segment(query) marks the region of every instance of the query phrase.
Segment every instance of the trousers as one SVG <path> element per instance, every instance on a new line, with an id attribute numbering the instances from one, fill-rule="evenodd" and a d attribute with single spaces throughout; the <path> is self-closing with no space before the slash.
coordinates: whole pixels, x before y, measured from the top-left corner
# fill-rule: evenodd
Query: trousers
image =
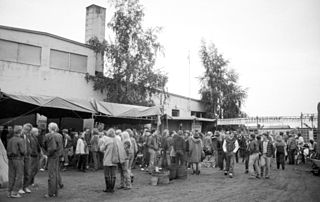
<path id="1" fill-rule="evenodd" d="M 18 190 L 22 188 L 22 184 L 24 168 L 24 163 L 23 159 L 9 159 L 8 166 L 9 182 L 8 191 L 11 192 L 18 192 Z"/>
<path id="2" fill-rule="evenodd" d="M 249 171 L 250 175 L 254 175 L 253 165 L 255 167 L 256 175 L 260 176 L 260 172 L 259 159 L 259 153 L 254 153 L 250 155 L 249 158 Z"/>
<path id="3" fill-rule="evenodd" d="M 233 174 L 235 159 L 235 154 L 232 152 L 228 153 L 226 153 L 226 171 L 228 171 L 228 172 Z"/>
<path id="4" fill-rule="evenodd" d="M 58 176 L 59 162 L 59 158 L 57 157 L 48 157 L 48 177 L 49 175 L 48 184 L 48 193 L 50 196 L 54 195 L 58 195 Z"/>
<path id="5" fill-rule="evenodd" d="M 40 162 L 40 161 L 39 157 L 31 157 L 30 164 L 31 164 L 30 168 L 31 170 L 30 174 L 30 178 L 29 185 L 33 184 L 34 182 L 35 177 L 39 170 Z"/>
<path id="6" fill-rule="evenodd" d="M 30 180 L 31 176 L 31 157 L 29 156 L 25 156 L 24 159 L 24 169 L 23 184 L 23 188 L 25 188 L 29 186 L 30 184 L 31 178 Z"/>

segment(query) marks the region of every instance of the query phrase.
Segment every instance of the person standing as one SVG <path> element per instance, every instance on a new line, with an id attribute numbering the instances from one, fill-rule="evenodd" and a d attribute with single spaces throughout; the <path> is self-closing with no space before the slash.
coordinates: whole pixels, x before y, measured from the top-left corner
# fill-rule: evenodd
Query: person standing
<path id="1" fill-rule="evenodd" d="M 95 171 L 98 170 L 99 166 L 99 160 L 100 162 L 99 153 L 99 148 L 98 144 L 99 140 L 99 132 L 95 127 L 92 131 L 92 137 L 90 141 L 91 147 L 92 156 L 93 160 L 94 168 Z"/>
<path id="2" fill-rule="evenodd" d="M 189 159 L 192 166 L 193 174 L 199 175 L 200 173 L 199 167 L 199 163 L 201 160 L 201 156 L 203 149 L 203 145 L 202 140 L 201 140 L 198 132 L 197 132 L 192 136 L 194 137 L 190 137 L 189 144 L 189 155 L 190 159 Z M 195 165 L 195 169 L 194 167 Z"/>
<path id="3" fill-rule="evenodd" d="M 295 163 L 295 155 L 297 151 L 297 145 L 296 140 L 293 133 L 291 133 L 289 138 L 288 141 L 287 146 L 288 144 L 288 152 L 289 164 L 292 165 Z"/>
<path id="4" fill-rule="evenodd" d="M 269 179 L 270 177 L 269 175 L 271 170 L 270 168 L 271 162 L 271 158 L 274 158 L 274 154 L 275 150 L 273 145 L 271 141 L 270 142 L 270 138 L 267 133 L 264 133 L 263 135 L 262 150 L 262 154 L 261 158 L 263 158 L 265 162 L 265 164 L 266 165 L 262 166 L 263 172 L 265 179 Z M 261 177 L 263 177 L 262 175 Z"/>
<path id="5" fill-rule="evenodd" d="M 22 138 L 23 138 L 26 150 L 26 152 L 24 158 L 24 168 L 23 185 L 23 189 L 18 191 L 20 194 L 29 193 L 31 193 L 31 190 L 29 189 L 31 172 L 31 159 L 30 154 L 31 150 L 30 145 L 30 138 L 31 134 L 30 134 L 33 127 L 33 126 L 29 123 L 23 125 L 22 134 Z"/>
<path id="6" fill-rule="evenodd" d="M 131 167 L 132 165 L 134 152 L 132 143 L 130 139 L 129 133 L 126 131 L 125 130 L 122 134 L 123 139 L 122 140 L 126 154 L 125 167 L 124 165 L 125 173 L 126 173 L 124 176 L 125 185 L 124 189 L 126 189 L 127 190 L 132 188 L 131 180 L 132 172 Z"/>
<path id="7" fill-rule="evenodd" d="M 100 138 L 98 146 L 99 146 L 99 150 L 104 153 L 103 163 L 105 180 L 106 189 L 103 191 L 113 193 L 114 191 L 115 184 L 116 180 L 116 172 L 115 174 L 116 169 L 116 165 L 112 161 L 113 157 L 116 156 L 119 160 L 119 152 L 115 152 L 113 151 L 118 151 L 117 149 L 115 150 L 116 144 L 115 133 L 114 129 L 109 129 L 106 134 L 107 135 Z M 93 130 L 93 137 L 97 131 Z"/>
<path id="8" fill-rule="evenodd" d="M 86 172 L 86 152 L 87 148 L 85 147 L 87 147 L 85 139 L 84 140 L 85 135 L 83 132 L 78 139 L 76 149 L 76 154 L 79 155 L 79 159 L 78 166 L 79 171 Z"/>
<path id="9" fill-rule="evenodd" d="M 151 135 L 147 136 L 147 144 L 149 156 L 149 167 L 148 171 L 151 172 L 153 172 L 155 167 L 157 155 L 157 150 L 158 152 L 159 147 L 157 139 L 157 131 L 154 131 Z"/>
<path id="10" fill-rule="evenodd" d="M 30 138 L 30 144 L 31 152 L 30 150 L 31 163 L 30 182 L 27 184 L 32 185 L 34 185 L 35 177 L 39 170 L 40 157 L 41 153 L 41 148 L 39 143 L 38 140 L 39 131 L 38 128 L 32 128 Z"/>
<path id="11" fill-rule="evenodd" d="M 280 135 L 276 137 L 275 150 L 276 155 L 277 169 L 279 169 L 281 164 L 281 166 L 284 171 L 285 167 L 285 163 L 286 149 L 286 145 L 284 141 Z"/>
<path id="12" fill-rule="evenodd" d="M 183 131 L 181 130 L 179 130 L 177 135 L 174 135 L 173 138 L 173 148 L 175 152 L 175 160 L 176 164 L 180 166 L 185 164 L 185 159 L 186 143 L 183 137 Z"/>
<path id="13" fill-rule="evenodd" d="M 229 177 L 232 178 L 234 174 L 234 170 L 235 156 L 239 148 L 239 144 L 236 138 L 235 137 L 234 132 L 230 132 L 223 142 L 223 150 L 226 156 L 226 168 L 225 173 L 229 174 Z"/>
<path id="14" fill-rule="evenodd" d="M 248 149 L 249 155 L 249 170 L 250 178 L 255 178 L 253 177 L 260 178 L 260 174 L 259 157 L 259 153 L 260 155 L 259 149 L 259 145 L 256 139 L 255 138 L 255 134 L 250 134 L 249 139 Z M 254 165 L 255 169 L 256 175 L 254 173 L 253 167 Z"/>
<path id="15" fill-rule="evenodd" d="M 63 143 L 62 142 L 57 131 L 58 131 L 58 127 L 56 123 L 51 122 L 48 126 L 49 133 L 45 134 L 44 147 L 48 157 L 48 177 L 49 175 L 48 184 L 48 194 L 45 195 L 46 198 L 53 197 L 57 197 L 58 195 L 58 184 L 59 160 L 61 153 Z"/>
<path id="16" fill-rule="evenodd" d="M 15 126 L 14 129 L 14 136 L 8 140 L 7 148 L 8 164 L 9 178 L 8 193 L 8 197 L 16 198 L 20 198 L 21 196 L 18 192 L 22 187 L 23 174 L 24 164 L 23 158 L 25 154 L 25 146 L 24 142 L 22 138 L 20 138 L 22 130 L 22 126 Z"/>
<path id="17" fill-rule="evenodd" d="M 68 129 L 64 129 L 62 130 L 63 140 L 63 158 L 64 162 L 63 163 L 63 168 L 64 166 L 63 170 L 66 170 L 69 165 L 69 155 L 70 151 L 72 148 L 72 143 L 71 138 L 68 133 Z"/>

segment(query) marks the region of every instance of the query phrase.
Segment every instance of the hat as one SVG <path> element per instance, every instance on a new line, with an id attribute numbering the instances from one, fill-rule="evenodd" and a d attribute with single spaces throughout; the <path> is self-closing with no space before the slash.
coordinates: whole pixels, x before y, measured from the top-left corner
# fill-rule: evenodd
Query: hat
<path id="1" fill-rule="evenodd" d="M 68 129 L 63 129 L 62 132 L 68 133 Z"/>

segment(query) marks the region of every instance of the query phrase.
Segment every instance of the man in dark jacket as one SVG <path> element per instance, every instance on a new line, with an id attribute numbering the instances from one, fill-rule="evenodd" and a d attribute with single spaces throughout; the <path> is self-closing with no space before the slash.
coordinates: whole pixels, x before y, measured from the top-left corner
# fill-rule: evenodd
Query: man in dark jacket
<path id="1" fill-rule="evenodd" d="M 273 144 L 271 143 L 269 135 L 266 133 L 263 134 L 262 150 L 262 154 L 261 158 L 263 158 L 265 162 L 265 165 L 263 166 L 262 167 L 263 172 L 266 179 L 269 179 L 270 168 L 271 164 L 271 158 L 272 158 L 276 157 L 274 156 L 275 150 Z"/>
<path id="2" fill-rule="evenodd" d="M 15 126 L 14 129 L 14 135 L 13 137 L 9 139 L 7 147 L 8 165 L 9 176 L 8 197 L 16 198 L 20 198 L 22 196 L 17 192 L 22 188 L 23 172 L 24 166 L 24 162 L 23 158 L 25 154 L 25 145 L 23 140 L 20 136 L 22 131 L 22 127 L 20 126 Z"/>
<path id="3" fill-rule="evenodd" d="M 186 143 L 183 137 L 183 132 L 184 131 L 180 130 L 178 131 L 178 135 L 175 135 L 173 138 L 173 148 L 175 152 L 176 156 L 175 155 L 177 165 L 184 165 L 185 163 L 185 158 L 184 158 L 186 150 Z"/>

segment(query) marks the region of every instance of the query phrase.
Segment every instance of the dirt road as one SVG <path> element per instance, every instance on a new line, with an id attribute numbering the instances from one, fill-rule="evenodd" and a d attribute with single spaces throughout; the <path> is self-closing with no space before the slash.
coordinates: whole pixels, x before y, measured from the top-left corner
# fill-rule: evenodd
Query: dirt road
<path id="1" fill-rule="evenodd" d="M 127 191 L 123 190 L 118 190 L 113 194 L 109 194 L 102 192 L 104 186 L 103 171 L 82 173 L 75 171 L 67 171 L 62 173 L 63 181 L 65 187 L 61 189 L 57 198 L 46 199 L 42 197 L 46 193 L 47 187 L 47 172 L 39 173 L 36 180 L 39 185 L 39 189 L 35 190 L 31 194 L 25 195 L 20 199 L 12 199 L 6 198 L 6 189 L 0 189 L 0 202 L 13 201 L 33 202 L 48 201 L 69 201 L 73 202 L 90 201 L 94 201 L 98 202 L 103 201 L 181 201 L 238 201 L 302 201 L 307 202 L 320 201 L 320 177 L 314 177 L 310 171 L 310 166 L 303 165 L 293 166 L 287 166 L 285 171 L 272 169 L 271 179 L 248 179 L 248 175 L 243 174 L 244 168 L 244 164 L 240 163 L 236 165 L 234 178 L 229 178 L 216 168 L 203 168 L 201 172 L 200 176 L 189 175 L 187 180 L 177 180 L 171 181 L 169 185 L 153 186 L 150 185 L 150 176 L 143 171 L 134 170 L 135 178 L 135 182 L 132 190 Z"/>

